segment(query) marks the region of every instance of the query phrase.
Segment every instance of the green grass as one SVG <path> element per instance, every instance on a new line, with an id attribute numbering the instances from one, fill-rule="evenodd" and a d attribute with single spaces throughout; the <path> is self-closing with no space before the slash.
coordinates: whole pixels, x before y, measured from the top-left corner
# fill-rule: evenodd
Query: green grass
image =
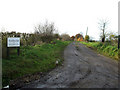
<path id="1" fill-rule="evenodd" d="M 117 46 L 113 46 L 109 43 L 105 42 L 104 44 L 100 42 L 79 42 L 87 46 L 88 47 L 89 47 L 95 50 L 99 53 L 112 58 L 118 60 L 118 51 Z"/>
<path id="2" fill-rule="evenodd" d="M 29 46 L 20 47 L 20 56 L 15 55 L 17 54 L 11 55 L 10 54 L 10 58 L 9 60 L 5 59 L 2 60 L 3 65 L 2 70 L 3 70 L 2 73 L 3 74 L 2 79 L 3 86 L 8 85 L 10 80 L 17 79 L 15 78 L 21 77 L 28 74 L 33 74 L 39 72 L 46 72 L 56 67 L 56 63 L 55 65 L 56 60 L 60 59 L 62 63 L 63 60 L 62 53 L 63 52 L 65 47 L 71 42 L 69 41 L 56 41 L 55 40 L 56 44 L 45 44 L 41 45 Z"/>

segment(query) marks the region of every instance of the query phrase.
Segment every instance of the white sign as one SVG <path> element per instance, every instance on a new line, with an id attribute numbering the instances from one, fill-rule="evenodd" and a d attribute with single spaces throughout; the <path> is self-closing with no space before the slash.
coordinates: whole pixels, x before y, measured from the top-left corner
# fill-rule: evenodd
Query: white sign
<path id="1" fill-rule="evenodd" d="M 18 37 L 11 37 L 7 38 L 7 47 L 20 47 L 20 38 Z"/>

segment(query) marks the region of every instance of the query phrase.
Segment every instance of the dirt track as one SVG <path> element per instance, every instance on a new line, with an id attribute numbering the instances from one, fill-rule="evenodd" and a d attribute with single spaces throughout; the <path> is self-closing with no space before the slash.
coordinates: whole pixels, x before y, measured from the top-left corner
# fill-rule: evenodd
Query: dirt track
<path id="1" fill-rule="evenodd" d="M 30 84 L 26 86 L 25 87 L 25 88 L 29 87 L 30 88 L 109 88 L 117 88 L 118 86 L 118 63 L 114 60 L 110 60 L 112 59 L 103 56 L 96 53 L 92 50 L 79 43 L 78 46 L 78 48 L 76 48 L 76 46 L 75 42 L 74 42 L 67 46 L 64 52 L 64 59 L 63 66 L 58 67 L 39 80 L 35 81 Z"/>

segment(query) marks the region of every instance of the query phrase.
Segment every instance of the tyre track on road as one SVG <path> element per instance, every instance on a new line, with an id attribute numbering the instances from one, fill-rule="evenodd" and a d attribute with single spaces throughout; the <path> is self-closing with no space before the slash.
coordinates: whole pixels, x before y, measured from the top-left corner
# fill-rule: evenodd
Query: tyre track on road
<path id="1" fill-rule="evenodd" d="M 58 67 L 50 72 L 42 78 L 41 79 L 30 83 L 24 87 L 22 88 L 31 88 L 29 87 L 36 88 L 104 88 L 102 87 L 106 88 L 109 87 L 113 88 L 117 88 L 118 86 L 118 65 L 115 61 L 100 55 L 91 50 L 83 45 L 82 44 L 73 42 L 69 45 L 68 45 L 64 51 L 64 59 L 63 66 Z M 77 49 L 76 47 L 77 44 Z"/>

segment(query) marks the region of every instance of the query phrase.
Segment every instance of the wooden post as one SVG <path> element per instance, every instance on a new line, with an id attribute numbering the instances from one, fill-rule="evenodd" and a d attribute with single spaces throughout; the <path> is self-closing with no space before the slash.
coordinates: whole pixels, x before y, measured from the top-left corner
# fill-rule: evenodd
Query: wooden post
<path id="1" fill-rule="evenodd" d="M 120 61 L 120 49 L 119 51 L 120 47 L 120 35 L 118 35 L 118 57 Z M 118 64 L 118 66 L 119 66 L 119 65 Z"/>
<path id="2" fill-rule="evenodd" d="M 9 47 L 7 47 L 7 57 L 9 60 Z"/>
<path id="3" fill-rule="evenodd" d="M 20 51 L 20 47 L 18 47 L 17 50 L 17 54 L 19 57 Z"/>
<path id="4" fill-rule="evenodd" d="M 118 35 L 118 49 L 120 49 L 120 35 Z"/>

